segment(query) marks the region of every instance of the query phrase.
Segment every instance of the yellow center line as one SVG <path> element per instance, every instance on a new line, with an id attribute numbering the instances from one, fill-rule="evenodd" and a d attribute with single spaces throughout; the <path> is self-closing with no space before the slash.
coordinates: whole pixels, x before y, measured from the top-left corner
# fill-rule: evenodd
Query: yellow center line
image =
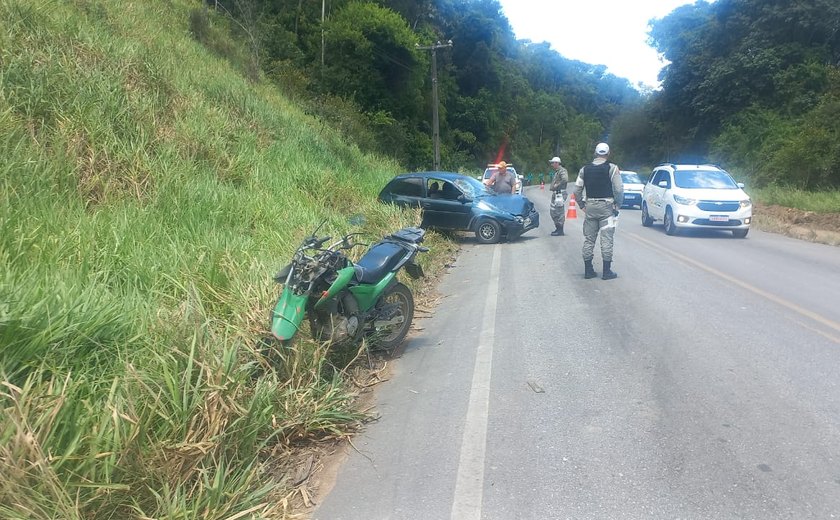
<path id="1" fill-rule="evenodd" d="M 690 265 L 714 275 L 777 304 L 795 312 L 835 331 L 840 332 L 840 323 L 825 317 L 769 292 L 754 286 L 739 279 L 682 254 L 673 251 L 667 248 L 633 233 L 624 234 L 646 245 Z M 822 335 L 826 337 L 840 343 L 834 336 Z"/>

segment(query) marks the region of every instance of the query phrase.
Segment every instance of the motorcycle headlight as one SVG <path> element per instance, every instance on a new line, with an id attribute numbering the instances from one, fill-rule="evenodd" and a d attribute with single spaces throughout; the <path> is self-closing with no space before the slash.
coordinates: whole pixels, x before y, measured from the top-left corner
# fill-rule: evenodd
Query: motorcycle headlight
<path id="1" fill-rule="evenodd" d="M 739 204 L 741 208 L 746 208 L 751 206 L 751 201 L 750 199 L 740 200 Z"/>
<path id="2" fill-rule="evenodd" d="M 678 195 L 674 195 L 674 201 L 679 204 L 684 205 L 693 205 L 697 203 L 696 199 L 692 199 L 684 197 Z"/>

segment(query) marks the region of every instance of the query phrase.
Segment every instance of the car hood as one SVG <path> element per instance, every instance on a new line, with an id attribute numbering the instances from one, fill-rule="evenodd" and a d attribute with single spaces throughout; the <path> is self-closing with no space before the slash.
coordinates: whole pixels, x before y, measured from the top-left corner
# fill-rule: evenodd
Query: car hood
<path id="1" fill-rule="evenodd" d="M 734 189 L 680 189 L 674 193 L 689 198 L 699 200 L 728 201 L 739 201 L 751 198 L 739 187 Z"/>
<path id="2" fill-rule="evenodd" d="M 482 202 L 490 206 L 499 211 L 509 213 L 515 215 L 527 215 L 533 205 L 531 201 L 525 196 L 512 194 L 514 195 L 485 195 L 478 198 L 476 202 Z"/>
<path id="3" fill-rule="evenodd" d="M 629 183 L 623 185 L 625 191 L 630 191 L 639 192 L 643 191 L 644 186 L 643 184 Z"/>

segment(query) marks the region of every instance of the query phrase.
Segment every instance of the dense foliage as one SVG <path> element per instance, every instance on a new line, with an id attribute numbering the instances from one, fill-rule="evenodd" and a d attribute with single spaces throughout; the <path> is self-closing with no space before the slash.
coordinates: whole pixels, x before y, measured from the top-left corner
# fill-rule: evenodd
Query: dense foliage
<path id="1" fill-rule="evenodd" d="M 453 47 L 437 50 L 442 168 L 477 172 L 485 163 L 504 158 L 522 170 L 547 170 L 547 158 L 559 154 L 572 166 L 590 159 L 593 144 L 604 137 L 612 120 L 627 104 L 639 100 L 639 94 L 627 81 L 607 73 L 605 68 L 565 59 L 547 45 L 517 40 L 497 0 L 386 0 L 379 2 L 332 0 L 322 3 L 297 0 L 213 0 L 208 3 L 213 24 L 225 13 L 237 22 L 231 26 L 246 38 L 259 34 L 259 60 L 270 79 L 282 86 L 285 91 L 309 106 L 309 111 L 329 122 L 365 148 L 388 154 L 409 170 L 432 167 L 430 54 L 415 47 L 452 40 Z M 325 21 L 321 24 L 322 4 L 325 8 Z"/>
<path id="2" fill-rule="evenodd" d="M 663 88 L 643 104 L 625 112 L 615 123 L 612 136 L 639 164 L 666 160 L 717 160 L 750 175 L 755 184 L 785 183 L 808 189 L 840 186 L 840 28 L 840 3 L 830 0 L 791 2 L 783 0 L 719 0 L 713 3 L 702 1 L 678 8 L 652 25 L 651 42 L 671 63 L 662 71 Z"/>

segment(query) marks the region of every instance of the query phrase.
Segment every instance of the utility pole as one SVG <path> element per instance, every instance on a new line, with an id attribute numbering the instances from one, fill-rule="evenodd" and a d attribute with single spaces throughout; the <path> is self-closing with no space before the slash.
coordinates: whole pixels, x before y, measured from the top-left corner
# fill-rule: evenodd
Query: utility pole
<path id="1" fill-rule="evenodd" d="M 427 50 L 431 51 L 431 70 L 432 92 L 433 96 L 432 105 L 433 122 L 432 123 L 432 134 L 434 149 L 434 170 L 437 171 L 440 169 L 440 142 L 439 129 L 438 100 L 437 68 L 436 59 L 436 50 L 442 48 L 452 47 L 452 41 L 450 40 L 443 44 L 439 41 L 430 46 L 423 46 L 415 45 L 418 50 Z"/>
<path id="2" fill-rule="evenodd" d="M 326 0 L 322 0 L 321 25 L 321 67 L 323 70 L 325 63 L 325 32 L 324 28 L 325 18 L 325 4 Z"/>

